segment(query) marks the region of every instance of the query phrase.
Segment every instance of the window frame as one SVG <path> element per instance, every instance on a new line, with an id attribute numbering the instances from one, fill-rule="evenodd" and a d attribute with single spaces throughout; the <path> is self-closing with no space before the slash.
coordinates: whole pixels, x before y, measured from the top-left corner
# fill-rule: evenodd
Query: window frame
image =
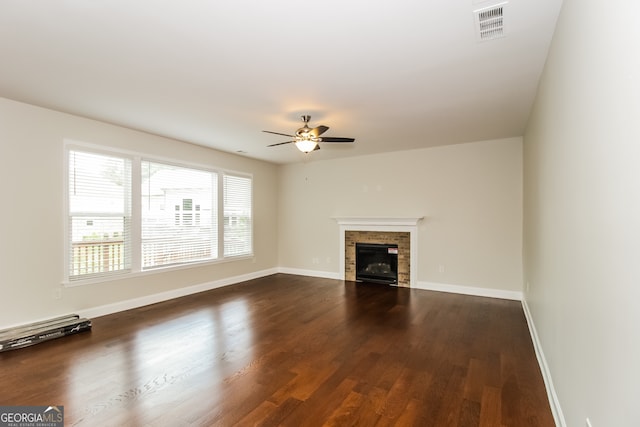
<path id="1" fill-rule="evenodd" d="M 202 164 L 186 161 L 177 161 L 159 156 L 67 139 L 64 139 L 63 147 L 64 167 L 64 188 L 63 192 L 64 206 L 64 261 L 63 286 L 68 287 L 119 280 L 159 273 L 249 259 L 254 258 L 254 191 L 253 174 Z M 141 165 L 143 161 L 150 161 L 185 168 L 205 171 L 210 173 L 217 174 L 217 191 L 215 203 L 217 208 L 217 243 L 218 249 L 217 258 L 143 269 L 142 262 L 142 170 Z M 130 258 L 127 262 L 129 269 L 116 271 L 101 275 L 90 274 L 83 277 L 70 275 L 71 249 L 71 236 L 69 196 L 69 154 L 72 150 L 114 157 L 127 158 L 131 162 L 130 217 L 130 239 L 131 245 Z M 251 223 L 250 250 L 247 254 L 227 256 L 224 252 L 224 190 L 223 183 L 225 174 L 251 179 Z"/>
<path id="2" fill-rule="evenodd" d="M 71 276 L 71 252 L 73 245 L 72 236 L 73 228 L 71 225 L 72 217 L 78 217 L 89 216 L 90 212 L 77 212 L 84 215 L 73 215 L 70 206 L 70 197 L 69 193 L 70 185 L 69 179 L 70 171 L 70 153 L 73 151 L 127 160 L 129 162 L 128 173 L 133 176 L 133 162 L 131 157 L 122 155 L 118 153 L 109 152 L 102 149 L 84 150 L 77 147 L 68 147 L 65 151 L 64 159 L 65 163 L 64 170 L 64 208 L 65 212 L 64 219 L 64 234 L 65 238 L 64 253 L 64 262 L 65 268 L 64 275 L 65 283 L 73 283 L 85 281 L 104 281 L 116 279 L 133 271 L 132 256 L 134 245 L 132 228 L 133 222 L 133 208 L 132 204 L 133 196 L 133 181 L 132 176 L 128 177 L 129 188 L 124 188 L 124 213 L 125 223 L 128 218 L 128 232 L 123 235 L 125 247 L 125 253 L 124 268 L 117 270 L 106 272 L 92 273 Z M 106 212 L 102 212 L 94 216 L 100 218 L 119 217 L 119 214 L 109 214 Z"/>
<path id="3" fill-rule="evenodd" d="M 221 173 L 219 169 L 213 169 L 210 167 L 187 165 L 173 161 L 164 161 L 144 155 L 140 160 L 140 166 L 144 162 L 154 163 L 160 165 L 192 170 L 192 171 L 205 172 L 215 176 L 216 184 L 212 191 L 215 192 L 215 201 L 212 197 L 212 205 L 216 207 L 211 212 L 215 219 L 218 220 L 219 209 L 218 204 L 222 202 L 219 193 L 219 185 L 217 181 L 220 179 Z M 174 266 L 180 266 L 198 264 L 219 261 L 220 257 L 220 229 L 217 222 L 215 228 L 216 257 L 209 259 L 191 261 L 162 265 L 145 266 L 142 258 L 140 265 L 140 270 L 145 272 L 160 269 L 165 269 Z M 185 224 L 185 216 L 184 204 L 185 200 L 191 200 L 193 207 L 201 205 L 193 205 L 193 199 L 183 198 L 178 205 L 173 205 L 173 208 L 166 206 L 174 215 L 174 224 L 177 226 Z M 142 240 L 143 214 L 141 205 L 140 214 L 140 220 L 139 224 L 141 228 L 140 239 L 140 257 L 144 256 L 142 248 L 144 243 Z M 191 221 L 195 221 L 196 209 L 189 211 L 192 214 Z M 142 194 L 140 194 L 139 200 L 142 205 L 143 199 Z M 140 186 L 143 180 L 141 169 L 140 178 Z"/>

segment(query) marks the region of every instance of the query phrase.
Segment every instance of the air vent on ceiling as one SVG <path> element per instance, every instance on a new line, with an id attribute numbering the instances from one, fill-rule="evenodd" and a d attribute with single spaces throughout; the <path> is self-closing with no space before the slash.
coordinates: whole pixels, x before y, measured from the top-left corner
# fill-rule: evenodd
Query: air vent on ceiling
<path id="1" fill-rule="evenodd" d="M 504 18 L 504 13 L 506 8 L 507 2 L 503 2 L 492 6 L 480 9 L 474 11 L 477 33 L 480 41 L 485 41 L 494 39 L 504 37 L 505 33 Z"/>

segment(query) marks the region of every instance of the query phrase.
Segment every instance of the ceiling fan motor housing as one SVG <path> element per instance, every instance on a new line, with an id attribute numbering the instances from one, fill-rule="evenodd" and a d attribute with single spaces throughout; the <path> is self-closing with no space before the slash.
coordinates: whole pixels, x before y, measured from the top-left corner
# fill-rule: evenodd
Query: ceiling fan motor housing
<path id="1" fill-rule="evenodd" d="M 304 121 L 304 126 L 300 128 L 296 131 L 296 136 L 303 138 L 308 138 L 312 135 L 309 135 L 309 131 L 312 129 L 308 127 L 308 123 L 310 119 L 310 115 L 304 115 L 302 116 L 301 116 L 303 123 Z"/>

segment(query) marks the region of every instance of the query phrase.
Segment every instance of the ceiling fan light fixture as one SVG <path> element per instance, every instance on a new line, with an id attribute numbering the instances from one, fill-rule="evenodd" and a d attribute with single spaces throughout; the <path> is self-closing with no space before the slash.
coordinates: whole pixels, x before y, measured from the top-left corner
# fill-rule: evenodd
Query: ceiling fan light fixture
<path id="1" fill-rule="evenodd" d="M 313 152 L 317 145 L 317 142 L 313 140 L 309 139 L 300 139 L 295 142 L 296 147 L 302 152 L 305 153 Z"/>
<path id="2" fill-rule="evenodd" d="M 320 149 L 319 142 L 340 143 L 352 143 L 356 140 L 354 138 L 332 137 L 321 137 L 329 128 L 328 126 L 320 125 L 311 129 L 308 125 L 311 116 L 306 115 L 302 117 L 304 126 L 296 130 L 295 134 L 291 134 L 269 131 L 262 131 L 267 133 L 289 137 L 294 139 L 288 141 L 267 145 L 271 147 L 294 143 L 297 148 L 305 154 Z"/>

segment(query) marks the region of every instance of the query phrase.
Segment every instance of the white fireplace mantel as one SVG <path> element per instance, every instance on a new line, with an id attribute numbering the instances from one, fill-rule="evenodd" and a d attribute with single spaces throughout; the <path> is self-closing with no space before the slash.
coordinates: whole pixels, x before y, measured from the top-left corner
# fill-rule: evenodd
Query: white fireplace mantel
<path id="1" fill-rule="evenodd" d="M 368 217 L 334 217 L 338 224 L 342 226 L 417 226 L 418 222 L 425 217 L 392 217 L 388 218 Z"/>
<path id="2" fill-rule="evenodd" d="M 339 225 L 339 232 L 340 252 L 338 257 L 340 264 L 340 279 L 345 281 L 345 235 L 346 231 L 372 231 L 395 232 L 410 232 L 410 282 L 409 286 L 413 287 L 417 285 L 418 248 L 418 223 L 425 217 L 390 217 L 386 218 L 376 217 L 333 217 Z"/>

